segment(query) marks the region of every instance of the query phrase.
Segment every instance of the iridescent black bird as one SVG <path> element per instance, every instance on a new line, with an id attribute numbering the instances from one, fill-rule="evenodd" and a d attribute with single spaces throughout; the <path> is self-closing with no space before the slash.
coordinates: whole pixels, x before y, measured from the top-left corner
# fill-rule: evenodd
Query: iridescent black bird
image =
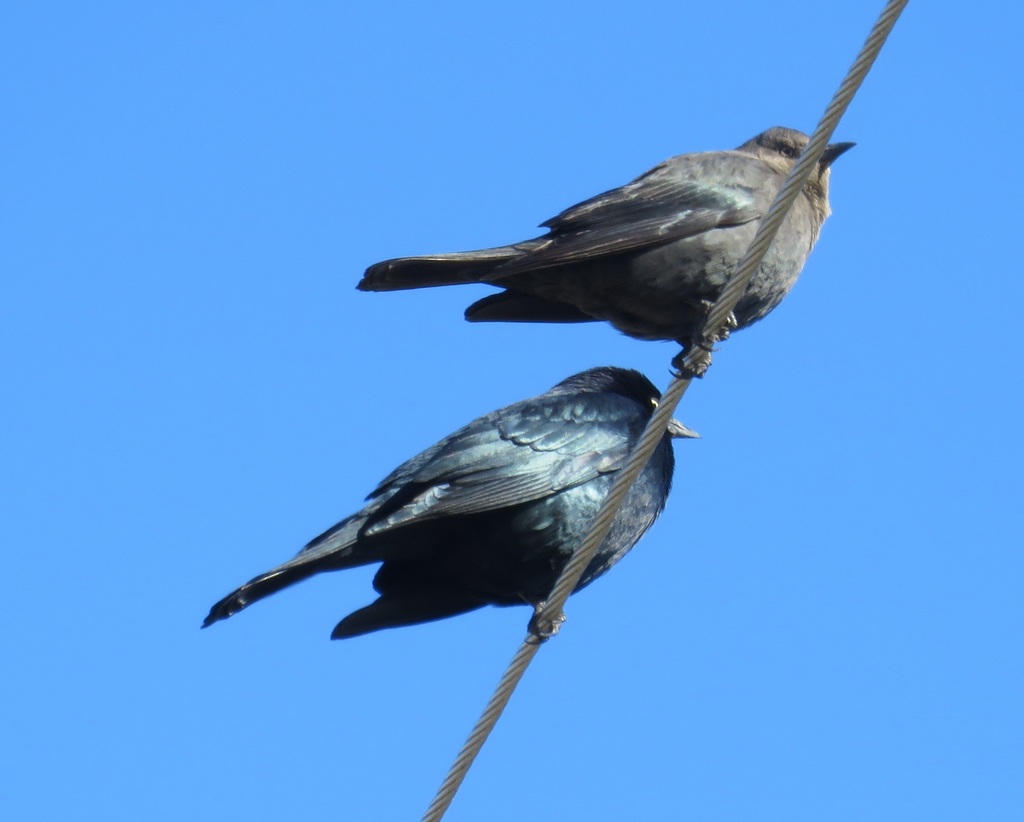
<path id="1" fill-rule="evenodd" d="M 542 224 L 550 232 L 538 238 L 492 249 L 386 260 L 368 268 L 357 288 L 367 291 L 386 291 L 479 282 L 505 289 L 475 302 L 465 312 L 469 321 L 574 322 L 606 320 L 623 333 L 640 339 L 677 341 L 688 350 L 710 308 L 754 237 L 758 224 L 810 138 L 793 128 L 773 127 L 733 150 L 679 155 L 669 159 L 628 184 L 586 200 Z M 764 260 L 734 312 L 733 327 L 742 329 L 769 314 L 793 287 L 829 213 L 829 166 L 854 143 L 829 144 L 794 204 Z"/>
<path id="2" fill-rule="evenodd" d="M 566 561 L 580 545 L 600 505 L 657 404 L 660 394 L 645 376 L 632 370 L 604 366 L 576 374 L 536 397 L 513 404 L 479 418 L 398 467 L 373 491 L 366 506 L 309 543 L 295 558 L 251 580 L 213 606 L 202 627 L 232 615 L 256 601 L 319 572 L 382 562 L 373 583 L 380 598 L 343 619 L 331 634 L 336 640 L 382 629 L 444 618 L 489 605 L 532 604 L 535 608 L 545 601 Z M 673 419 L 576 589 L 591 583 L 626 554 L 660 515 L 669 492 L 675 464 L 670 438 L 697 436 Z"/>

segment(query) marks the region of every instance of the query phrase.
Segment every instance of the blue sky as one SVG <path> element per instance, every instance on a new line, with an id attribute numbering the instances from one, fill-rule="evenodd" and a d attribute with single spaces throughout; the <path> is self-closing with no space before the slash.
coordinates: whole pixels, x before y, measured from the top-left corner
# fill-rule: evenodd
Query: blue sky
<path id="1" fill-rule="evenodd" d="M 0 816 L 6 819 L 419 819 L 524 633 L 526 609 L 490 609 L 443 622 L 332 644 L 327 637 L 337 619 L 372 599 L 370 568 L 312 579 L 202 633 L 197 627 L 213 602 L 351 511 L 393 466 L 473 418 L 596 364 L 635 366 L 664 387 L 674 346 L 628 340 L 605 326 L 472 326 L 460 317 L 485 286 L 373 295 L 353 290 L 364 267 L 384 257 L 482 247 L 530 237 L 544 219 L 677 153 L 732 147 L 772 124 L 812 130 L 883 3 L 389 3 L 6 3 L 0 12 L 2 243 L 0 338 L 4 674 L 0 679 Z M 1022 435 L 1020 205 L 1021 12 L 1011 4 L 912 3 L 835 136 L 859 145 L 835 164 L 831 217 L 795 291 L 770 318 L 724 343 L 707 378 L 689 391 L 678 415 L 704 439 L 678 443 L 675 488 L 664 516 L 625 562 L 570 603 L 564 631 L 541 651 L 445 819 L 873 820 L 1024 819 Z"/>

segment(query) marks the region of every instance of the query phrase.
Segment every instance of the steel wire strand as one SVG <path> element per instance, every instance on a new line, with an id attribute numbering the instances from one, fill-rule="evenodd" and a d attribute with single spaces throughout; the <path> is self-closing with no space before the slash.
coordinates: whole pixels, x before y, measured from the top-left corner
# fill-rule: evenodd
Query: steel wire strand
<path id="1" fill-rule="evenodd" d="M 438 822 L 442 817 L 540 645 L 537 635 L 551 634 L 562 618 L 562 609 L 584 570 L 605 538 L 631 486 L 652 455 L 694 374 L 703 373 L 710 361 L 710 352 L 702 346 L 692 346 L 683 359 L 682 373 L 672 380 L 623 469 L 619 472 L 583 543 L 564 568 L 546 603 L 531 620 L 532 632 L 522 643 L 423 818 L 423 822 Z M 787 212 L 809 176 L 836 127 L 873 64 L 908 0 L 890 0 L 879 16 L 865 43 L 815 129 L 806 147 L 762 220 L 754 239 L 730 280 L 710 311 L 698 338 L 716 339 L 766 253 Z"/>

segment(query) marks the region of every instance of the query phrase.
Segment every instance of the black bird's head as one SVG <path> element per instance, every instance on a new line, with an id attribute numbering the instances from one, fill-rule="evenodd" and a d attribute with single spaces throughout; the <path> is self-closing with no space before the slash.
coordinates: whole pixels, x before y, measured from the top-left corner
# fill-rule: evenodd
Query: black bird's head
<path id="1" fill-rule="evenodd" d="M 651 381 L 639 371 L 611 366 L 588 369 L 562 381 L 552 388 L 549 393 L 569 394 L 610 392 L 632 399 L 648 411 L 646 419 L 649 419 L 661 398 L 661 394 Z M 700 438 L 699 434 L 673 418 L 668 424 L 667 433 L 672 438 Z"/>

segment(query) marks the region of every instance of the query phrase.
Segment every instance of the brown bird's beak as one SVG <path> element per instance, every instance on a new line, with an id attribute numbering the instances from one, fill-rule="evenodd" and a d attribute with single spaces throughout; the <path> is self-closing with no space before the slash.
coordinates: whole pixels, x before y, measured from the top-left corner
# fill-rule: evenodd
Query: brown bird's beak
<path id="1" fill-rule="evenodd" d="M 819 160 L 819 165 L 823 168 L 828 168 L 837 158 L 856 145 L 854 142 L 842 142 L 827 145 L 822 154 Z"/>
<path id="2" fill-rule="evenodd" d="M 701 438 L 700 434 L 688 428 L 675 419 L 671 419 L 668 424 L 667 430 L 671 438 Z"/>

